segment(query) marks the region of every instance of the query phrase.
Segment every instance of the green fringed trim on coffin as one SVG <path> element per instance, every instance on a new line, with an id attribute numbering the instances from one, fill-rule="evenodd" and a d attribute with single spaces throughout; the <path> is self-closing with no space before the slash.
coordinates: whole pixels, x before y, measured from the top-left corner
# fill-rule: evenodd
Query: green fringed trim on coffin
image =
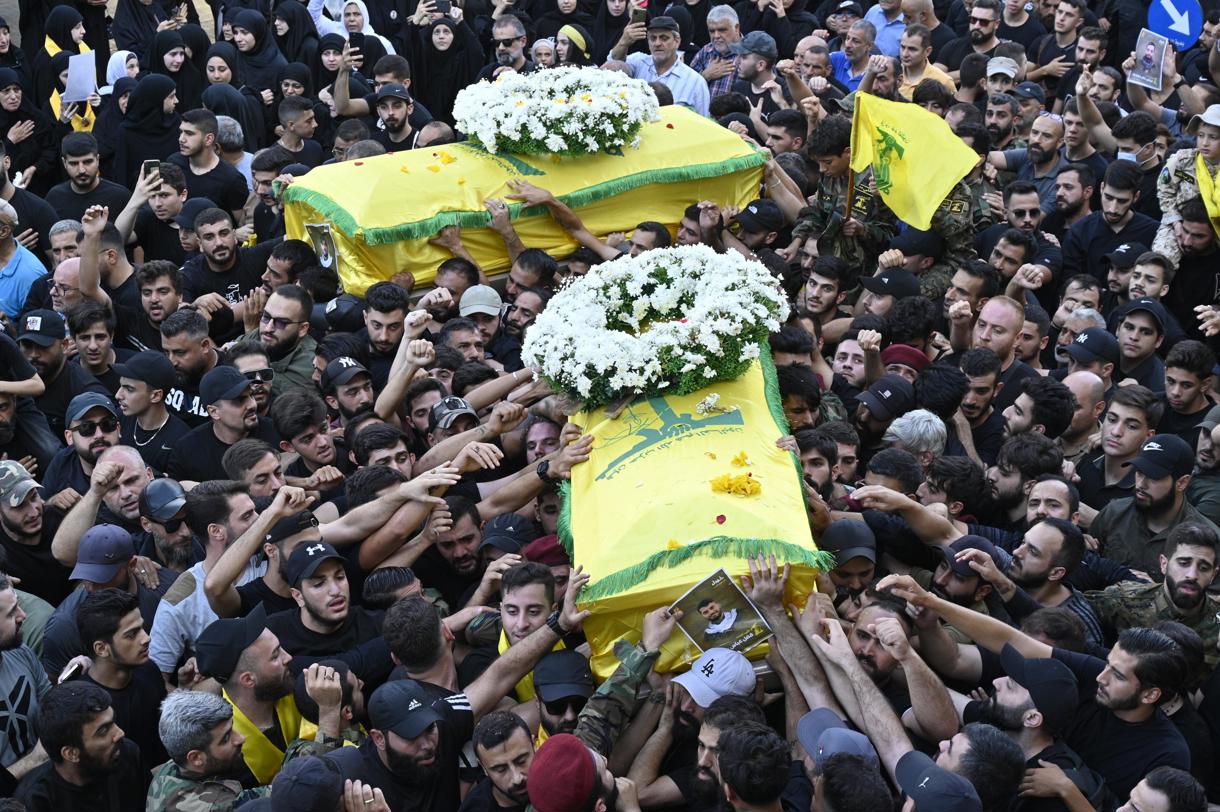
<path id="1" fill-rule="evenodd" d="M 639 563 L 600 579 L 583 590 L 580 596 L 582 602 L 593 601 L 622 593 L 644 582 L 653 571 L 663 567 L 670 568 L 678 566 L 697 556 L 744 559 L 762 554 L 774 554 L 779 562 L 802 564 L 824 571 L 834 566 L 832 554 L 822 551 L 812 551 L 791 543 L 777 539 L 736 538 L 717 536 L 671 550 L 667 549 L 654 554 Z"/>

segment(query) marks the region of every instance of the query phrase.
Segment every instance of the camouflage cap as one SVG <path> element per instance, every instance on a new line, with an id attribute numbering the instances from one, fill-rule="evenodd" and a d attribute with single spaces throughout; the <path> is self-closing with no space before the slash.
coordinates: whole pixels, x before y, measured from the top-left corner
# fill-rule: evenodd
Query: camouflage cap
<path id="1" fill-rule="evenodd" d="M 12 509 L 22 504 L 30 491 L 40 486 L 25 468 L 18 462 L 11 460 L 2 460 L 0 464 L 0 501 Z"/>

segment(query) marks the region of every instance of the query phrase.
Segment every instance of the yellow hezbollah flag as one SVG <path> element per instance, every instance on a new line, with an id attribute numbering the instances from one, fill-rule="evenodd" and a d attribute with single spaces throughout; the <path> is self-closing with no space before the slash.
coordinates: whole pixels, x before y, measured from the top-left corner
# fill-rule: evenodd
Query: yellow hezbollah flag
<path id="1" fill-rule="evenodd" d="M 856 93 L 851 142 L 851 169 L 858 172 L 872 166 L 877 189 L 886 204 L 898 218 L 917 229 L 929 230 L 933 215 L 954 186 L 966 176 L 978 162 L 978 155 L 959 138 L 940 117 L 914 104 L 888 101 L 865 93 Z"/>
<path id="2" fill-rule="evenodd" d="M 1196 153 L 1196 182 L 1214 231 L 1220 236 L 1220 202 L 1217 198 L 1217 187 L 1214 179 L 1201 153 Z"/>
<path id="3" fill-rule="evenodd" d="M 626 636 L 638 641 L 644 613 L 672 602 L 721 567 L 734 579 L 748 573 L 746 558 L 764 552 L 794 566 L 786 602 L 802 602 L 814 588 L 815 572 L 830 565 L 830 555 L 818 551 L 811 537 L 800 470 L 790 453 L 776 447 L 776 439 L 788 433 L 771 357 L 764 346 L 761 357 L 737 380 L 720 382 L 685 396 L 661 396 L 637 400 L 613 418 L 603 409 L 579 413 L 571 419 L 595 438 L 589 462 L 575 467 L 560 521 L 560 537 L 574 560 L 593 576 L 580 598 L 582 607 L 593 610 L 583 627 L 592 649 L 594 673 L 604 680 L 618 664 L 611 651 L 614 641 Z M 681 633 L 675 633 L 665 646 L 657 669 L 672 672 L 700 653 Z M 720 396 L 714 409 L 700 403 L 712 394 Z M 762 657 L 767 647 L 754 648 L 747 656 Z"/>
<path id="4" fill-rule="evenodd" d="M 405 270 L 414 274 L 417 284 L 431 283 L 437 266 L 452 255 L 428 242 L 446 225 L 461 225 L 464 246 L 488 274 L 506 272 L 510 266 L 502 239 L 489 228 L 490 217 L 482 202 L 490 197 L 507 200 L 514 225 L 524 244 L 563 257 L 578 247 L 541 207 L 524 207 L 506 199 L 512 193 L 506 182 L 519 177 L 546 189 L 578 213 L 592 234 L 631 231 L 640 221 L 656 220 L 674 229 L 687 206 L 705 200 L 741 207 L 757 197 L 766 157 L 717 123 L 679 106 L 662 107 L 662 120 L 644 125 L 639 147 L 591 156 L 579 156 L 491 154 L 470 142 L 425 148 L 318 167 L 296 181 L 284 192 L 287 237 L 309 240 L 307 225 L 328 223 L 338 254 L 338 270 L 346 291 L 361 295 L 369 286 Z"/>

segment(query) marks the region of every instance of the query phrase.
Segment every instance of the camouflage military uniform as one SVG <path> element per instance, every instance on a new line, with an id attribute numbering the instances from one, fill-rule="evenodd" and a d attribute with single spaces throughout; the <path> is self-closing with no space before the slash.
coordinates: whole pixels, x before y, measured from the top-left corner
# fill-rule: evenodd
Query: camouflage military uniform
<path id="1" fill-rule="evenodd" d="M 991 208 L 984 195 L 1000 191 L 981 174 L 975 180 L 963 180 L 970 192 L 972 205 L 972 221 L 975 232 L 980 232 L 1000 221 L 1000 214 Z"/>
<path id="2" fill-rule="evenodd" d="M 921 294 L 934 301 L 942 300 L 949 288 L 953 274 L 975 258 L 973 213 L 974 201 L 970 188 L 963 182 L 959 182 L 944 199 L 932 217 L 930 230 L 941 237 L 944 247 L 940 261 L 919 275 Z"/>
<path id="3" fill-rule="evenodd" d="M 1190 627 L 1202 637 L 1206 667 L 1213 670 L 1220 661 L 1220 653 L 1217 649 L 1217 640 L 1220 635 L 1220 621 L 1216 620 L 1220 608 L 1220 598 L 1208 592 L 1201 607 L 1189 615 L 1181 613 L 1171 602 L 1162 583 L 1122 582 L 1100 591 L 1089 591 L 1084 593 L 1099 619 L 1109 640 L 1128 628 L 1151 626 L 1159 620 L 1174 620 Z"/>
<path id="4" fill-rule="evenodd" d="M 1196 150 L 1185 149 L 1169 156 L 1157 179 L 1157 197 L 1163 216 L 1151 248 L 1167 257 L 1176 264 L 1180 262 L 1181 254 L 1174 227 L 1181 219 L 1179 208 L 1182 204 L 1200 195 L 1196 174 Z M 1214 178 L 1217 168 L 1205 163 Z"/>
<path id="5" fill-rule="evenodd" d="M 837 395 L 829 391 L 823 391 L 815 426 L 820 426 L 826 423 L 837 421 L 849 422 L 850 420 L 847 410 L 842 401 Z"/>
<path id="6" fill-rule="evenodd" d="M 845 261 L 857 277 L 874 270 L 876 257 L 887 248 L 890 240 L 897 231 L 894 216 L 878 195 L 872 183 L 872 171 L 869 169 L 855 175 L 855 187 L 851 216 L 865 226 L 862 236 L 849 237 L 842 234 L 848 187 L 848 177 L 823 178 L 817 190 L 814 202 L 801 210 L 793 230 L 794 239 L 816 238 L 820 254 L 837 256 Z"/>
<path id="7" fill-rule="evenodd" d="M 270 785 L 246 790 L 238 780 L 215 777 L 196 778 L 184 774 L 175 762 L 168 761 L 157 769 L 154 773 L 147 797 L 146 812 L 228 812 L 238 805 L 257 798 L 268 797 L 271 791 Z"/>

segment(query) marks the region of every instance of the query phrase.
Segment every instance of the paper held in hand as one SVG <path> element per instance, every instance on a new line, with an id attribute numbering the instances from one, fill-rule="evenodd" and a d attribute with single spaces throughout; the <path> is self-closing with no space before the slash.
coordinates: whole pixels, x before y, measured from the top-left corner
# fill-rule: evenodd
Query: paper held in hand
<path id="1" fill-rule="evenodd" d="M 96 90 L 96 66 L 95 55 L 91 52 L 74 55 L 69 58 L 68 76 L 64 92 L 61 95 L 61 102 L 66 103 L 85 102 Z"/>

